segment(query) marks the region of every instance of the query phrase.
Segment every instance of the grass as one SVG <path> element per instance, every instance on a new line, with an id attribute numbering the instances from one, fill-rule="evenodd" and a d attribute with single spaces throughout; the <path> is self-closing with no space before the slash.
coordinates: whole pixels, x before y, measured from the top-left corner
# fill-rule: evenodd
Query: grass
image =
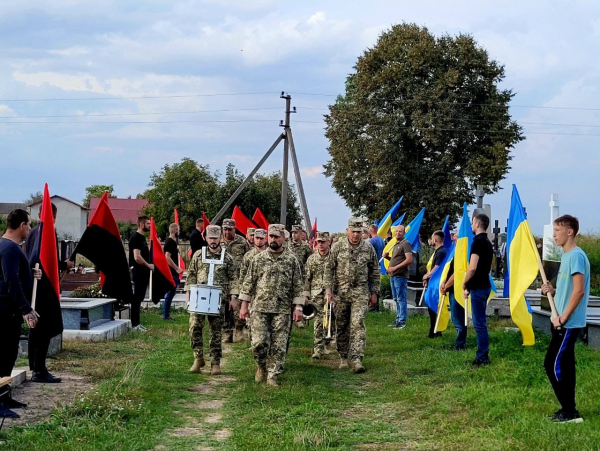
<path id="1" fill-rule="evenodd" d="M 549 338 L 539 334 L 536 346 L 528 348 L 521 347 L 520 335 L 504 331 L 510 321 L 492 320 L 490 333 L 492 366 L 477 369 L 471 367 L 476 342 L 472 328 L 469 332 L 469 352 L 452 351 L 454 330 L 447 331 L 441 339 L 427 340 L 428 318 L 412 318 L 402 332 L 385 327 L 393 320 L 391 314 L 370 314 L 367 319 L 368 338 L 365 375 L 355 375 L 335 369 L 337 359 L 311 363 L 312 331 L 295 329 L 280 390 L 256 385 L 253 381 L 255 366 L 246 344 L 234 345 L 225 362 L 221 385 L 209 385 L 218 379 L 186 372 L 192 360 L 187 337 L 187 314 L 178 313 L 174 322 L 164 323 L 157 314 L 145 314 L 142 321 L 151 328 L 147 334 L 132 334 L 110 343 L 69 343 L 52 367 L 91 377 L 97 388 L 72 405 L 57 409 L 45 423 L 3 432 L 0 449 L 83 449 L 152 449 L 158 445 L 170 450 L 196 449 L 200 445 L 217 450 L 251 449 L 274 450 L 331 449 L 597 449 L 600 442 L 599 389 L 596 378 L 600 370 L 600 354 L 578 343 L 578 406 L 586 422 L 579 425 L 555 425 L 546 419 L 558 406 L 543 370 L 543 358 Z M 207 412 L 197 402 L 208 399 L 221 399 L 224 405 L 215 411 L 223 417 L 218 424 L 206 423 Z M 233 434 L 223 441 L 215 438 L 216 432 L 228 427 Z M 187 390 L 199 384 L 210 389 L 201 394 Z M 184 428 L 193 428 L 190 436 Z"/>

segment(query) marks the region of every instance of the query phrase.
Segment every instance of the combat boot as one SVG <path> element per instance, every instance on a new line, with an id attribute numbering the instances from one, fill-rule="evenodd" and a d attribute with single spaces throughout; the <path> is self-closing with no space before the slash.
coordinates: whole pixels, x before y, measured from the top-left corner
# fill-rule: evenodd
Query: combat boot
<path id="1" fill-rule="evenodd" d="M 323 352 L 319 350 L 315 350 L 312 356 L 312 359 L 319 360 L 323 358 Z"/>
<path id="2" fill-rule="evenodd" d="M 265 383 L 267 379 L 267 371 L 266 367 L 260 367 L 260 365 L 257 369 L 255 376 L 255 382 L 260 383 Z"/>
<path id="3" fill-rule="evenodd" d="M 244 333 L 244 329 L 243 326 L 241 327 L 237 327 L 235 328 L 235 332 L 233 336 L 233 342 L 236 343 L 240 343 L 244 341 L 245 341 Z"/>
<path id="4" fill-rule="evenodd" d="M 195 373 L 199 373 L 201 372 L 201 368 L 205 366 L 205 361 L 203 357 L 198 357 L 194 359 L 194 362 L 192 366 L 189 371 Z"/>
<path id="5" fill-rule="evenodd" d="M 224 343 L 232 343 L 233 341 L 233 331 L 231 330 L 226 330 L 228 331 L 224 331 L 222 341 Z"/>
<path id="6" fill-rule="evenodd" d="M 353 361 L 351 364 L 352 367 L 351 372 L 355 374 L 360 374 L 365 372 L 366 370 L 361 361 L 359 360 L 355 360 L 357 361 Z"/>
<path id="7" fill-rule="evenodd" d="M 273 387 L 278 387 L 280 386 L 280 382 L 277 380 L 277 376 L 272 376 L 267 379 L 266 384 Z"/>
<path id="8" fill-rule="evenodd" d="M 222 374 L 221 367 L 220 369 L 220 364 L 211 364 L 211 375 L 218 375 Z"/>
<path id="9" fill-rule="evenodd" d="M 349 369 L 348 360 L 344 358 L 342 358 L 340 362 L 339 369 Z"/>

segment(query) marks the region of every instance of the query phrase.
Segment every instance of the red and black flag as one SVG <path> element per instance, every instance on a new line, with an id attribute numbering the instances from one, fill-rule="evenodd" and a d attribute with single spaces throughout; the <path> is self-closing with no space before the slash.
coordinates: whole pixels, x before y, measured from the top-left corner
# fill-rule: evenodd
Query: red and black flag
<path id="1" fill-rule="evenodd" d="M 231 217 L 235 222 L 235 226 L 245 237 L 248 228 L 259 228 L 250 219 L 246 217 L 238 206 L 235 206 Z"/>
<path id="2" fill-rule="evenodd" d="M 123 301 L 130 301 L 133 297 L 130 274 L 127 259 L 117 224 L 108 204 L 108 196 L 105 191 L 73 254 L 79 254 L 90 260 L 101 273 L 102 285 L 102 290 L 105 295 Z"/>
<path id="3" fill-rule="evenodd" d="M 154 270 L 152 271 L 151 290 L 150 296 L 153 303 L 158 304 L 165 294 L 174 288 L 176 285 L 167 262 L 164 252 L 157 234 L 155 224 L 153 218 L 151 218 L 150 243 L 150 263 L 154 264 Z"/>
<path id="4" fill-rule="evenodd" d="M 259 208 L 257 208 L 252 218 L 252 222 L 253 221 L 261 228 L 268 231 L 269 223 L 266 218 L 262 212 Z"/>
<path id="5" fill-rule="evenodd" d="M 62 316 L 60 302 L 60 291 L 57 242 L 51 201 L 47 184 L 45 184 L 42 201 L 40 219 L 37 232 L 33 240 L 29 260 L 32 267 L 39 263 L 43 278 L 38 281 L 35 310 L 40 314 L 40 320 L 36 328 L 43 330 L 50 338 L 63 332 Z"/>
<path id="6" fill-rule="evenodd" d="M 315 248 L 314 247 L 316 243 L 317 233 L 317 219 L 315 216 L 315 218 L 311 233 L 311 247 Z"/>

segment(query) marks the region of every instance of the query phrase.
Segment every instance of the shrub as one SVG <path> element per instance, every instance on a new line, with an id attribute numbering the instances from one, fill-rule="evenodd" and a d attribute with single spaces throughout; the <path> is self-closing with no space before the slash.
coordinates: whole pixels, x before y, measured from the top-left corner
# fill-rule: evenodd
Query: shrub
<path id="1" fill-rule="evenodd" d="M 577 238 L 577 244 L 586 254 L 590 263 L 591 281 L 591 293 L 594 295 L 600 295 L 600 235 L 593 234 L 589 234 L 585 235 L 579 235 Z"/>
<path id="2" fill-rule="evenodd" d="M 391 287 L 390 282 L 390 276 L 386 275 L 380 277 L 380 299 L 388 299 L 392 297 Z"/>
<path id="3" fill-rule="evenodd" d="M 105 298 L 109 297 L 103 294 L 99 282 L 91 285 L 79 287 L 72 291 L 71 296 L 73 298 Z"/>

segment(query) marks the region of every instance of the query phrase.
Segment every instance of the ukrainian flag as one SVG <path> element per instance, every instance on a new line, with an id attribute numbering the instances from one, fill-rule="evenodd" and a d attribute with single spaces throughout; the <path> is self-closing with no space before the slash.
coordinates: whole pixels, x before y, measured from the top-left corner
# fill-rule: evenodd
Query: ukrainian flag
<path id="1" fill-rule="evenodd" d="M 532 346 L 536 343 L 532 325 L 532 316 L 529 305 L 524 296 L 525 292 L 537 276 L 539 255 L 533 237 L 517 188 L 513 185 L 512 197 L 507 230 L 507 271 L 508 277 L 505 281 L 505 291 L 508 287 L 511 314 L 513 321 L 519 328 L 522 334 L 523 346 Z"/>
<path id="2" fill-rule="evenodd" d="M 404 213 L 391 225 L 392 235 L 394 234 L 394 230 L 396 226 L 401 225 L 405 217 L 406 213 Z M 386 265 L 386 261 L 385 259 L 381 259 L 380 264 L 380 271 L 381 275 L 385 275 L 387 274 Z"/>
<path id="3" fill-rule="evenodd" d="M 392 228 L 399 225 L 402 225 L 402 223 L 405 217 L 406 213 L 406 212 L 402 214 L 397 220 L 393 222 L 392 227 Z"/>
<path id="4" fill-rule="evenodd" d="M 393 219 L 398 213 L 399 208 L 403 198 L 402 196 L 397 203 L 390 209 L 379 223 L 378 231 L 377 233 L 381 238 L 385 239 L 389 230 L 391 226 L 394 221 Z"/>
<path id="5" fill-rule="evenodd" d="M 443 247 L 448 251 L 452 246 L 451 234 L 450 230 L 449 219 L 449 215 L 447 215 L 444 224 L 441 230 L 444 232 L 444 238 Z M 435 255 L 435 251 L 431 256 L 426 266 L 428 272 L 430 271 L 433 265 L 433 260 Z"/>
<path id="6" fill-rule="evenodd" d="M 449 262 L 448 257 L 449 252 L 447 252 L 445 259 L 432 274 L 429 280 L 424 296 L 425 304 L 435 312 L 438 313 L 438 306 L 440 299 L 440 295 L 439 290 L 442 272 L 447 262 Z M 450 234 L 449 223 L 449 216 L 447 216 L 444 223 L 442 230 L 445 234 L 445 236 Z M 427 270 L 430 271 L 433 265 L 434 251 L 427 265 Z M 444 248 L 446 243 L 444 239 Z"/>
<path id="7" fill-rule="evenodd" d="M 405 231 L 405 238 L 411 245 L 413 252 L 418 252 L 420 245 L 419 232 L 424 215 L 425 211 L 425 207 L 424 206 L 417 216 L 406 226 Z M 390 241 L 385 247 L 383 253 L 388 252 L 392 257 L 392 249 L 397 242 L 395 237 L 390 240 Z M 389 266 L 389 260 L 383 259 L 386 271 Z"/>
<path id="8" fill-rule="evenodd" d="M 449 292 L 446 292 L 443 296 L 439 289 L 442 281 L 447 280 L 450 267 L 455 254 L 455 245 L 454 242 L 448 252 L 446 260 L 443 265 L 442 270 L 438 284 L 439 298 L 436 323 L 434 332 L 438 332 L 446 330 L 450 319 L 449 304 Z"/>
<path id="9" fill-rule="evenodd" d="M 464 308 L 466 304 L 466 301 L 463 296 L 464 292 L 462 287 L 468 267 L 469 263 L 470 250 L 473 239 L 473 234 L 468 214 L 467 205 L 465 202 L 463 208 L 463 214 L 456 243 L 454 261 L 454 293 L 456 301 Z"/>

